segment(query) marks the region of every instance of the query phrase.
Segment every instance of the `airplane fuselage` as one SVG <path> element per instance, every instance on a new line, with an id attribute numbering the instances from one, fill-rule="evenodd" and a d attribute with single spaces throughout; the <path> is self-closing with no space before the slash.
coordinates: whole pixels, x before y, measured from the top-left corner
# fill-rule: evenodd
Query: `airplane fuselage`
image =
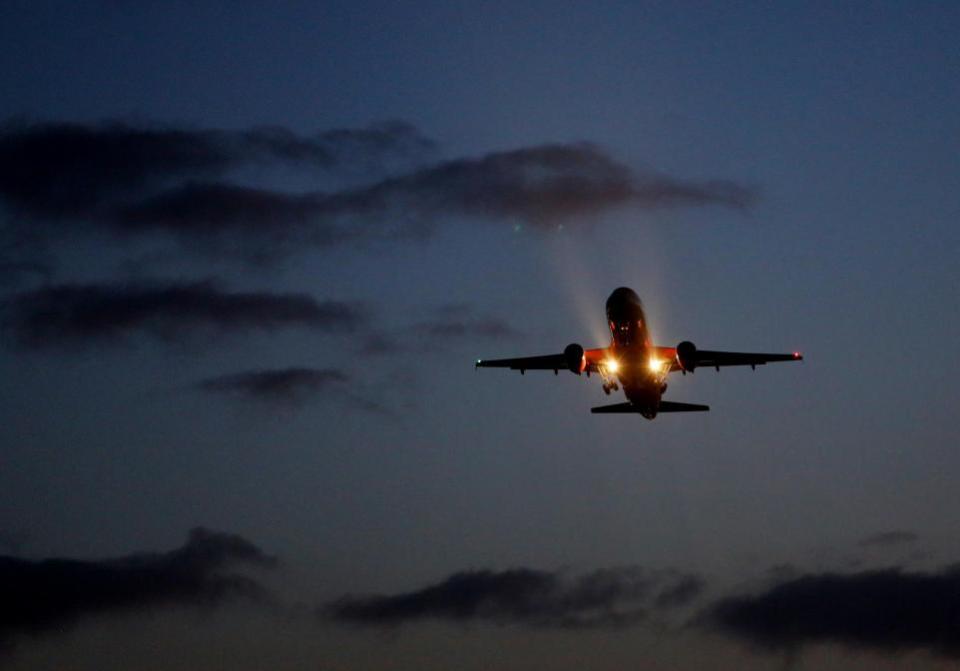
<path id="1" fill-rule="evenodd" d="M 666 376 L 670 366 L 656 358 L 656 349 L 652 344 L 645 314 L 639 296 L 629 288 L 621 287 L 612 293 L 606 303 L 606 315 L 612 338 L 609 350 L 616 362 L 615 369 L 607 371 L 616 377 L 628 400 L 636 406 L 645 417 L 652 418 L 657 414 L 662 394 L 666 389 Z"/>

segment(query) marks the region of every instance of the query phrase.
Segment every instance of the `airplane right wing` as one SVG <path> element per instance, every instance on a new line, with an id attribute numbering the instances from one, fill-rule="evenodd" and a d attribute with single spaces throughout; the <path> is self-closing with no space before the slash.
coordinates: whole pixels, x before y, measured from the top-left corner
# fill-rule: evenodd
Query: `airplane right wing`
<path id="1" fill-rule="evenodd" d="M 675 348 L 657 347 L 658 354 L 661 359 L 671 361 L 671 371 L 693 371 L 697 368 L 714 368 L 718 370 L 722 366 L 749 366 L 754 367 L 775 362 L 799 361 L 804 358 L 799 352 L 787 353 L 753 353 L 700 350 L 693 343 L 686 341 L 681 343 Z"/>

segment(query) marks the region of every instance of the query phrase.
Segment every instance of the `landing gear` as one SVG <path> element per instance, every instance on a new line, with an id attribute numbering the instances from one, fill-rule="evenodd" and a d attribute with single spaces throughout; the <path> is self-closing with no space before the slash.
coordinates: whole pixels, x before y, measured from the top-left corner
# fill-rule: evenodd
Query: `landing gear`
<path id="1" fill-rule="evenodd" d="M 611 391 L 616 391 L 620 388 L 614 373 L 615 367 L 612 371 L 609 365 L 599 365 L 598 371 L 603 381 L 602 388 L 606 395 L 610 395 Z"/>

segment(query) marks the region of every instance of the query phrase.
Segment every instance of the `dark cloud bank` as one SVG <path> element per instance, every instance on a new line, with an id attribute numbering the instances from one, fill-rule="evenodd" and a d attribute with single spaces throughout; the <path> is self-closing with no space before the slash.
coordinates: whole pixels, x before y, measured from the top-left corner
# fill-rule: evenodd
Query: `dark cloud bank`
<path id="1" fill-rule="evenodd" d="M 28 560 L 0 555 L 0 641 L 17 634 L 38 635 L 55 632 L 86 617 L 104 614 L 125 612 L 167 605 L 190 605 L 213 606 L 232 599 L 243 598 L 261 601 L 269 597 L 256 580 L 236 572 L 235 568 L 241 566 L 269 568 L 277 562 L 248 541 L 238 536 L 198 528 L 191 531 L 184 546 L 166 553 L 138 554 L 118 558 L 90 561 L 63 559 Z"/>
<path id="2" fill-rule="evenodd" d="M 297 326 L 323 331 L 351 331 L 364 320 L 361 310 L 353 304 L 337 301 L 320 301 L 301 293 L 237 292 L 226 291 L 211 281 L 190 282 L 89 284 L 60 284 L 16 294 L 0 305 L 0 317 L 3 325 L 21 345 L 36 348 L 77 344 L 95 341 L 108 341 L 139 332 L 147 333 L 167 341 L 182 340 L 199 331 L 221 334 Z"/>
<path id="3" fill-rule="evenodd" d="M 430 619 L 460 622 L 484 622 L 570 628 L 627 626 L 646 620 L 655 612 L 688 604 L 701 593 L 704 584 L 697 576 L 670 571 L 656 572 L 627 567 L 600 570 L 577 576 L 525 568 L 502 571 L 479 570 L 456 573 L 439 583 L 411 592 L 393 595 L 346 596 L 324 608 L 322 614 L 342 623 L 366 625 L 398 625 L 406 622 Z"/>
<path id="4" fill-rule="evenodd" d="M 396 155 L 419 155 L 432 149 L 433 144 L 407 123 L 393 122 L 360 129 L 337 129 L 307 137 L 277 126 L 240 130 L 197 129 L 138 125 L 120 122 L 96 124 L 64 123 L 9 123 L 0 129 L 0 196 L 18 212 L 36 217 L 73 217 L 98 212 L 103 205 L 175 180 L 216 176 L 245 165 L 278 163 L 310 168 L 332 169 L 359 162 L 368 162 Z"/>
<path id="5" fill-rule="evenodd" d="M 308 138 L 280 128 L 233 131 L 141 127 L 117 123 L 98 125 L 64 124 L 9 125 L 0 134 L 0 198 L 16 214 L 17 225 L 34 229 L 37 222 L 69 224 L 67 230 L 107 232 L 123 239 L 147 233 L 172 236 L 187 246 L 263 262 L 308 246 L 326 247 L 356 240 L 418 238 L 431 234 L 438 224 L 451 218 L 513 221 L 544 231 L 572 221 L 583 222 L 612 209 L 717 206 L 743 209 L 755 201 L 754 190 L 729 180 L 690 181 L 653 173 L 637 173 L 590 144 L 549 144 L 455 159 L 369 182 L 364 186 L 326 192 L 287 193 L 224 180 L 233 169 L 250 164 L 270 163 L 335 169 L 349 156 L 366 156 L 370 162 L 392 153 L 419 154 L 431 144 L 409 125 L 399 123 L 365 129 L 332 131 Z"/>
<path id="6" fill-rule="evenodd" d="M 834 643 L 857 649 L 889 653 L 921 650 L 960 660 L 960 567 L 952 566 L 937 572 L 909 572 L 896 568 L 849 573 L 829 573 L 809 574 L 783 581 L 756 595 L 730 597 L 718 601 L 701 618 L 700 623 L 766 651 L 794 652 L 809 644 Z"/>
<path id="7" fill-rule="evenodd" d="M 217 182 L 191 182 L 122 209 L 112 223 L 123 232 L 158 231 L 213 240 L 230 232 L 282 242 L 297 239 L 322 247 L 357 239 L 419 237 L 428 235 L 439 220 L 449 217 L 520 221 L 538 229 L 550 229 L 578 218 L 587 218 L 623 206 L 646 208 L 717 205 L 738 208 L 749 207 L 755 196 L 749 189 L 731 182 L 688 182 L 660 175 L 636 175 L 594 146 L 584 145 L 548 145 L 450 161 L 361 187 L 332 193 L 287 194 Z"/>

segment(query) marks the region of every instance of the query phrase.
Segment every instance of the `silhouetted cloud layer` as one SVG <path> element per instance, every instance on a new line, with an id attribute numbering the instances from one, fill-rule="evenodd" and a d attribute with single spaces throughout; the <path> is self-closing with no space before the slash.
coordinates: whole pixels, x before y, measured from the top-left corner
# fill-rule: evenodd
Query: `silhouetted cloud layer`
<path id="1" fill-rule="evenodd" d="M 858 545 L 862 547 L 872 547 L 885 548 L 905 545 L 915 543 L 919 538 L 917 534 L 912 532 L 896 530 L 875 534 L 859 541 Z"/>
<path id="2" fill-rule="evenodd" d="M 16 294 L 2 305 L 3 323 L 23 346 L 36 347 L 77 344 L 113 339 L 138 332 L 148 333 L 167 341 L 181 340 L 202 329 L 220 334 L 298 326 L 325 331 L 350 331 L 364 320 L 357 306 L 337 301 L 318 301 L 304 293 L 232 292 L 221 290 L 212 280 L 189 283 L 81 284 L 61 284 Z"/>
<path id="3" fill-rule="evenodd" d="M 210 378 L 199 382 L 197 387 L 204 391 L 238 396 L 252 400 L 283 404 L 298 404 L 308 397 L 332 386 L 339 385 L 349 380 L 345 373 L 337 369 L 289 368 L 285 369 L 249 371 Z"/>
<path id="4" fill-rule="evenodd" d="M 55 631 L 84 617 L 175 604 L 212 606 L 237 597 L 260 599 L 267 596 L 261 585 L 249 577 L 227 570 L 238 565 L 270 567 L 277 562 L 248 541 L 238 536 L 198 528 L 191 531 L 185 546 L 167 553 L 137 554 L 119 558 L 91 561 L 63 559 L 29 560 L 0 556 L 0 639 L 18 633 L 41 634 Z"/>
<path id="5" fill-rule="evenodd" d="M 114 201 L 172 181 L 196 177 L 211 177 L 251 163 L 281 163 L 309 167 L 330 168 L 345 163 L 368 162 L 395 154 L 422 153 L 433 146 L 409 124 L 394 122 L 363 129 L 340 129 L 305 137 L 283 128 L 269 127 L 235 131 L 148 126 L 116 122 L 98 124 L 62 123 L 9 123 L 0 130 L 0 197 L 22 214 L 47 217 L 75 217 L 89 214 Z"/>
<path id="6" fill-rule="evenodd" d="M 119 209 L 108 219 L 113 231 L 124 237 L 142 233 L 159 233 L 169 235 L 194 248 L 197 243 L 208 253 L 223 254 L 255 262 L 269 262 L 308 246 L 321 248 L 376 235 L 373 224 L 348 226 L 326 211 L 326 196 L 316 193 L 292 194 L 222 183 L 190 182 Z"/>
<path id="7" fill-rule="evenodd" d="M 486 621 L 501 624 L 515 623 L 534 626 L 571 628 L 624 626 L 637 623 L 647 618 L 652 610 L 686 605 L 701 592 L 702 584 L 696 576 L 674 572 L 651 572 L 632 567 L 599 570 L 579 576 L 522 568 L 499 572 L 486 570 L 455 573 L 440 583 L 412 592 L 388 596 L 346 596 L 328 606 L 324 613 L 346 624 L 392 625 L 429 618 L 452 621 Z"/>
<path id="8" fill-rule="evenodd" d="M 654 174 L 637 175 L 596 147 L 588 144 L 554 144 L 488 154 L 482 157 L 453 160 L 406 175 L 385 180 L 366 188 L 340 193 L 330 198 L 332 210 L 357 214 L 382 213 L 399 206 L 422 215 L 456 215 L 500 219 L 517 219 L 539 228 L 551 228 L 574 217 L 596 214 L 618 206 L 633 205 L 644 208 L 713 205 L 741 208 L 749 206 L 755 198 L 750 189 L 729 181 L 691 182 Z"/>
<path id="9" fill-rule="evenodd" d="M 396 122 L 364 129 L 338 130 L 306 137 L 278 127 L 237 131 L 140 126 L 121 123 L 91 124 L 52 123 L 10 124 L 0 130 L 0 199 L 15 214 L 7 224 L 22 233 L 55 244 L 64 232 L 101 233 L 126 240 L 147 234 L 170 236 L 188 250 L 220 254 L 252 262 L 267 262 L 309 247 L 321 248 L 357 241 L 424 238 L 454 219 L 504 221 L 546 231 L 573 222 L 583 226 L 603 212 L 622 207 L 645 209 L 700 206 L 749 207 L 756 197 L 752 189 L 729 180 L 689 181 L 649 172 L 637 173 L 590 144 L 549 144 L 451 160 L 404 172 L 375 169 L 391 155 L 425 156 L 433 144 L 408 124 Z M 360 171 L 366 185 L 338 190 L 291 193 L 233 182 L 237 168 L 265 163 L 304 168 L 338 168 L 348 163 L 369 168 Z"/>
<path id="10" fill-rule="evenodd" d="M 366 186 L 332 193 L 288 194 L 221 183 L 191 182 L 119 210 L 112 223 L 121 232 L 161 231 L 214 243 L 225 251 L 243 249 L 239 243 L 252 237 L 258 244 L 271 243 L 274 254 L 286 253 L 298 243 L 324 247 L 360 239 L 416 238 L 429 235 L 440 220 L 449 217 L 518 221 L 539 229 L 551 229 L 578 218 L 585 219 L 628 204 L 640 208 L 716 205 L 745 209 L 755 196 L 748 188 L 729 182 L 687 182 L 659 175 L 636 175 L 594 146 L 582 145 L 547 145 L 451 161 Z"/>
<path id="11" fill-rule="evenodd" d="M 960 567 L 951 567 L 936 573 L 906 572 L 898 568 L 846 574 L 830 573 L 806 575 L 782 582 L 757 595 L 725 598 L 714 605 L 701 620 L 721 632 L 748 642 L 762 649 L 792 651 L 808 644 L 831 643 L 884 652 L 923 650 L 953 658 L 960 658 Z"/>

